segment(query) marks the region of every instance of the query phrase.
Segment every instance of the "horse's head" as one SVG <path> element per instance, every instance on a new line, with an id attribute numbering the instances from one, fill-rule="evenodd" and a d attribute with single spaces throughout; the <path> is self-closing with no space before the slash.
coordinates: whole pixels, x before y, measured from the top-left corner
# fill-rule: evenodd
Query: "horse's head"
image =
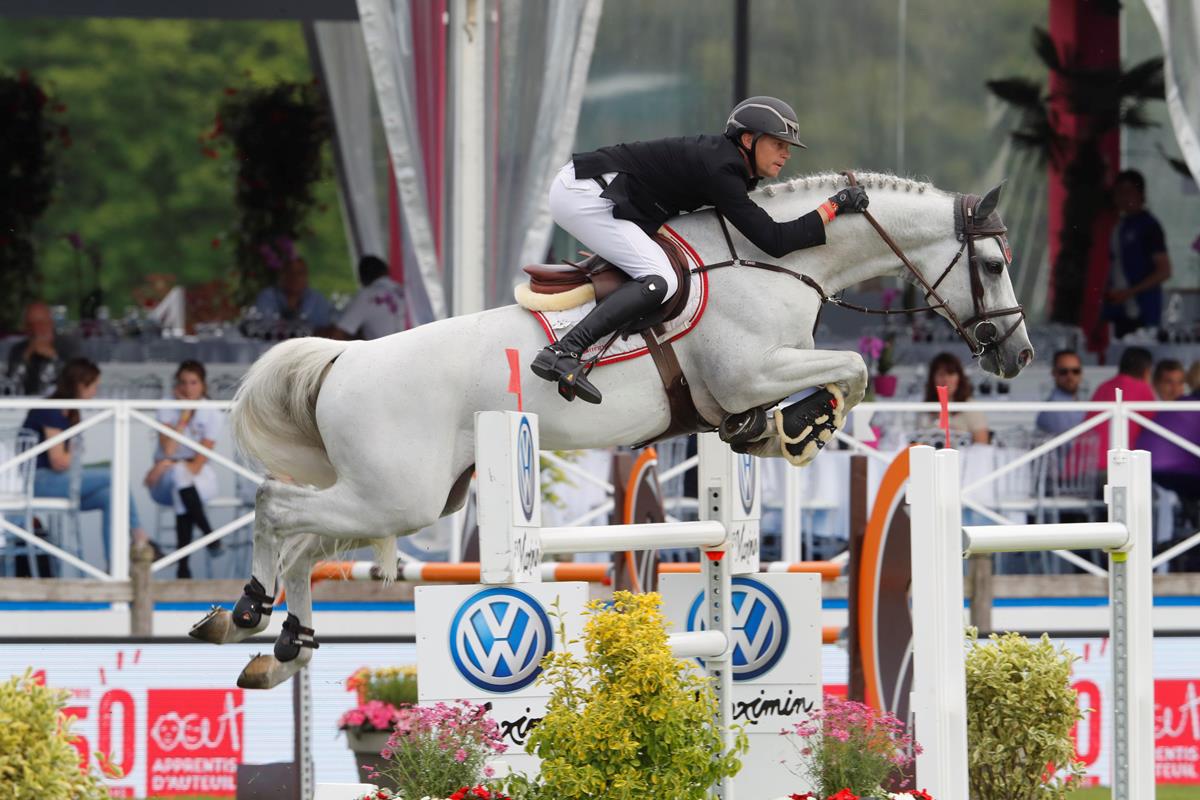
<path id="1" fill-rule="evenodd" d="M 997 210 L 1002 184 L 991 189 L 981 198 L 971 195 L 955 197 L 955 236 L 960 245 L 948 266 L 930 265 L 917 278 L 925 290 L 927 299 L 937 312 L 953 325 L 987 372 L 1006 378 L 1013 378 L 1034 359 L 1034 351 L 1026 330 L 1023 308 L 1016 300 L 1010 277 L 1011 251 L 1006 238 L 1007 229 Z"/>

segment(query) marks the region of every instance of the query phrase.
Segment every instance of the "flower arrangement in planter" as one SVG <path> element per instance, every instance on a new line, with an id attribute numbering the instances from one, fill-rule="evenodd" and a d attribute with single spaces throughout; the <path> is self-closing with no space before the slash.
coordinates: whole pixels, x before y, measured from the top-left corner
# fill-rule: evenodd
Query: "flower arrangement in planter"
<path id="1" fill-rule="evenodd" d="M 895 337 L 894 332 L 885 332 L 884 337 L 865 336 L 860 339 L 858 348 L 867 363 L 869 373 L 873 376 L 868 391 L 868 398 L 872 400 L 877 396 L 884 397 L 891 397 L 895 395 L 897 384 L 897 377 L 888 373 L 894 365 Z"/>
<path id="2" fill-rule="evenodd" d="M 699 800 L 710 797 L 710 787 L 723 777 L 735 775 L 742 765 L 738 756 L 747 750 L 747 736 L 738 727 L 731 747 L 726 749 L 717 721 L 716 700 L 710 680 L 673 655 L 667 640 L 667 626 L 661 610 L 661 595 L 616 591 L 611 602 L 593 601 L 587 606 L 582 657 L 569 650 L 554 650 L 544 658 L 541 680 L 551 688 L 546 713 L 527 739 L 526 751 L 542 758 L 539 776 L 511 775 L 500 787 L 519 800 L 583 800 L 588 797 L 609 800 L 644 800 L 648 798 Z M 567 640 L 560 614 L 559 637 Z"/>
<path id="3" fill-rule="evenodd" d="M 382 762 L 380 755 L 397 724 L 411 716 L 410 707 L 417 701 L 416 666 L 360 668 L 346 680 L 346 689 L 357 693 L 358 705 L 343 714 L 338 723 L 339 729 L 345 731 L 348 744 L 355 756 L 360 779 L 377 771 Z"/>
<path id="4" fill-rule="evenodd" d="M 488 715 L 488 707 L 461 700 L 452 705 L 440 703 L 430 706 L 412 706 L 404 708 L 380 754 L 381 760 L 377 769 L 365 776 L 366 780 L 387 784 L 390 791 L 382 796 L 410 800 L 419 798 L 463 800 L 469 798 L 508 800 L 503 796 L 482 786 L 483 779 L 492 777 L 492 769 L 486 765 L 487 758 L 506 752 L 498 726 Z"/>
<path id="5" fill-rule="evenodd" d="M 810 793 L 792 794 L 788 796 L 790 800 L 875 800 L 871 797 L 860 797 L 847 789 L 842 789 L 827 798 L 823 798 Z M 932 796 L 921 790 L 914 790 L 895 793 L 887 792 L 877 796 L 879 800 L 933 800 Z"/>
<path id="6" fill-rule="evenodd" d="M 512 800 L 508 796 L 481 785 L 470 787 L 462 787 L 446 798 L 436 797 L 424 797 L 419 800 Z M 403 796 L 394 794 L 391 790 L 383 789 L 363 796 L 358 800 L 407 800 Z"/>
<path id="7" fill-rule="evenodd" d="M 903 730 L 903 724 L 892 714 L 879 712 L 864 704 L 826 694 L 823 708 L 812 713 L 806 721 L 794 725 L 789 733 L 802 740 L 797 747 L 801 760 L 799 774 L 807 776 L 817 793 L 791 795 L 802 800 L 861 800 L 881 798 L 913 798 L 917 800 L 934 800 L 922 791 L 907 791 L 895 796 L 882 788 L 886 784 L 903 787 L 904 777 L 921 747 Z"/>

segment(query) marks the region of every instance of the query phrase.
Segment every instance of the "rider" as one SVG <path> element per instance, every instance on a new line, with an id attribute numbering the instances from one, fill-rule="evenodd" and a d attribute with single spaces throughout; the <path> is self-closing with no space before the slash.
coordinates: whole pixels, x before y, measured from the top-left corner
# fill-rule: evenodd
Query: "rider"
<path id="1" fill-rule="evenodd" d="M 667 301 L 678 289 L 676 276 L 663 249 L 650 238 L 664 222 L 677 214 L 711 204 L 760 250 L 775 257 L 826 242 L 824 227 L 839 213 L 862 212 L 870 201 L 861 186 L 843 189 L 813 211 L 791 221 L 777 222 L 747 196 L 762 178 L 777 177 L 790 156 L 790 146 L 807 147 L 798 140 L 798 117 L 788 104 L 773 97 L 755 96 L 738 103 L 729 114 L 723 135 L 700 135 L 621 144 L 573 156 L 553 180 L 549 195 L 550 210 L 557 224 L 593 251 L 634 278 L 617 289 L 556 342 L 543 349 L 531 364 L 535 375 L 560 384 L 560 393 L 569 401 L 576 395 L 587 402 L 600 403 L 603 396 L 581 371 L 582 354 L 602 337 L 625 329 Z"/>

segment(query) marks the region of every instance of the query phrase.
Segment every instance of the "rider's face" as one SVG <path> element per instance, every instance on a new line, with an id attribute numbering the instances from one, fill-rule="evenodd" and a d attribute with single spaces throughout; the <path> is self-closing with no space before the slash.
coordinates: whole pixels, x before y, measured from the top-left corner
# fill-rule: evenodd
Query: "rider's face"
<path id="1" fill-rule="evenodd" d="M 777 177 L 790 157 L 790 145 L 781 139 L 768 134 L 760 137 L 755 150 L 755 159 L 756 173 L 759 177 L 768 178 Z M 752 140 L 752 135 L 744 132 L 743 139 L 745 146 L 749 147 Z"/>

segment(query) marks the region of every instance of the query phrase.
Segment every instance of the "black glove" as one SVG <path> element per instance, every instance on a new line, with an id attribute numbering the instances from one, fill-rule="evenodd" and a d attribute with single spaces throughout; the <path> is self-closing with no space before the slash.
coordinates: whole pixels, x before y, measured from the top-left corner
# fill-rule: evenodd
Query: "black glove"
<path id="1" fill-rule="evenodd" d="M 860 213 L 866 210 L 869 204 L 869 197 L 863 188 L 859 186 L 852 186 L 841 190 L 828 200 L 836 205 L 838 213 Z"/>

